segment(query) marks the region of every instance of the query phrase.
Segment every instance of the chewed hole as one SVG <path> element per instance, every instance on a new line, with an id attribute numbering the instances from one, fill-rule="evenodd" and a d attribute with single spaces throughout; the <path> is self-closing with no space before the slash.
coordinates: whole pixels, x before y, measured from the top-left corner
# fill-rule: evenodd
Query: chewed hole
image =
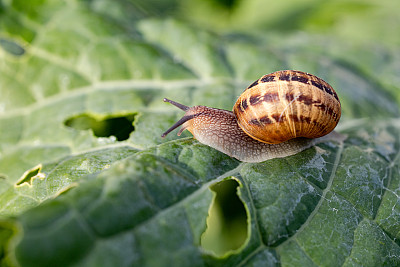
<path id="1" fill-rule="evenodd" d="M 106 137 L 115 136 L 118 141 L 123 141 L 128 139 L 130 135 L 134 130 L 133 122 L 136 114 L 126 114 L 122 116 L 111 116 L 103 118 L 98 118 L 94 115 L 86 114 L 81 114 L 68 119 L 63 123 L 67 126 L 79 130 L 86 130 L 91 129 L 96 137 Z"/>
<path id="2" fill-rule="evenodd" d="M 8 53 L 15 56 L 22 56 L 24 53 L 25 55 L 25 49 L 20 45 L 14 41 L 10 39 L 0 38 L 0 47 L 1 47 Z"/>
<path id="3" fill-rule="evenodd" d="M 27 185 L 32 185 L 32 181 L 35 177 L 40 178 L 44 178 L 44 174 L 42 173 L 40 173 L 40 171 L 42 167 L 43 166 L 39 165 L 25 172 L 19 180 L 17 181 L 16 186 L 19 186 L 25 183 L 29 184 Z"/>
<path id="4" fill-rule="evenodd" d="M 214 199 L 209 210 L 209 214 L 207 220 L 207 230 L 202 234 L 201 241 L 201 246 L 206 250 L 219 257 L 226 255 L 228 253 L 233 253 L 244 245 L 248 236 L 248 215 L 244 204 L 238 195 L 239 183 L 234 179 L 228 179 L 213 185 L 209 188 L 214 192 Z"/>

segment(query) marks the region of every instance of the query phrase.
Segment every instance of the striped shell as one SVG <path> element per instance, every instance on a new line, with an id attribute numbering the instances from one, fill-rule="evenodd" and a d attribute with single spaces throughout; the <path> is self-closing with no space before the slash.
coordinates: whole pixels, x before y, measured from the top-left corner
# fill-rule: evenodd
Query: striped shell
<path id="1" fill-rule="evenodd" d="M 316 138 L 323 136 L 331 132 L 335 128 L 339 121 L 341 114 L 341 105 L 337 95 L 333 88 L 326 82 L 315 76 L 304 72 L 291 70 L 284 70 L 265 75 L 250 85 L 242 94 L 238 99 L 234 106 L 233 111 L 242 130 L 255 139 L 265 143 L 274 144 L 280 143 L 297 137 Z"/>

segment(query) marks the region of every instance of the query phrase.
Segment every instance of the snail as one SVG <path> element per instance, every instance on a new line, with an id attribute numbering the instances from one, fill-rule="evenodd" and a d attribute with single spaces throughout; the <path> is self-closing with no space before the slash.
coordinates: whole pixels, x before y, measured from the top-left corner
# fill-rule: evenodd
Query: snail
<path id="1" fill-rule="evenodd" d="M 225 110 L 203 106 L 197 106 L 189 107 L 171 100 L 164 98 L 164 102 L 170 103 L 184 111 L 185 115 L 162 135 L 162 138 L 178 127 L 182 125 L 177 135 L 179 136 L 187 128 L 199 142 L 205 144 L 241 161 L 248 162 L 261 162 L 272 158 L 283 157 L 295 154 L 326 140 L 343 141 L 345 136 L 333 131 L 338 123 L 341 116 L 341 104 L 335 91 L 327 82 L 311 74 L 293 70 L 283 70 L 274 72 L 263 76 L 245 89 L 236 102 L 233 108 L 233 112 Z"/>

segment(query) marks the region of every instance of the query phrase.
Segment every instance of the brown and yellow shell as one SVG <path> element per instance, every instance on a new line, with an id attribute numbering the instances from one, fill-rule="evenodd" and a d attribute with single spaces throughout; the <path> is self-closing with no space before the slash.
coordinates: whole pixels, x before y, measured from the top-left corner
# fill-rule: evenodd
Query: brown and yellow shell
<path id="1" fill-rule="evenodd" d="M 313 75 L 304 72 L 291 70 L 284 70 L 265 75 L 253 83 L 243 92 L 234 105 L 233 111 L 242 130 L 255 139 L 265 143 L 274 144 L 280 143 L 297 137 L 316 138 L 323 136 L 331 132 L 335 128 L 339 121 L 341 114 L 341 105 L 337 95 L 333 88 L 325 81 Z"/>

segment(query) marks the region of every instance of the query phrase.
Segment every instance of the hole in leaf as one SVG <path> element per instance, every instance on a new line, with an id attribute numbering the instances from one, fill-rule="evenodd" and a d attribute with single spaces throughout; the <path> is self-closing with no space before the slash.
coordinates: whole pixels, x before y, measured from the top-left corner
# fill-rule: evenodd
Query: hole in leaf
<path id="1" fill-rule="evenodd" d="M 63 188 L 55 194 L 56 197 L 62 195 L 66 194 L 67 193 L 78 186 L 78 183 L 72 183 L 67 186 Z"/>
<path id="2" fill-rule="evenodd" d="M 81 114 L 68 119 L 67 119 L 64 124 L 69 127 L 79 130 L 86 130 L 91 129 L 96 137 L 106 137 L 115 136 L 118 141 L 128 140 L 130 134 L 134 129 L 133 122 L 136 114 L 128 114 L 121 116 L 107 117 L 99 118 L 93 115 L 85 114 Z"/>
<path id="3" fill-rule="evenodd" d="M 8 53 L 15 56 L 21 56 L 25 53 L 25 49 L 20 45 L 14 41 L 9 39 L 1 38 L 0 39 L 0 47 L 1 47 Z"/>
<path id="4" fill-rule="evenodd" d="M 248 215 L 244 204 L 238 195 L 239 182 L 234 179 L 229 179 L 213 185 L 209 188 L 215 193 L 214 198 L 210 208 L 207 220 L 207 228 L 201 238 L 201 246 L 206 250 L 220 257 L 239 249 L 244 245 L 248 236 Z"/>
<path id="5" fill-rule="evenodd" d="M 32 185 L 32 181 L 34 177 L 43 178 L 44 178 L 44 174 L 42 173 L 40 173 L 40 171 L 42 167 L 43 166 L 39 165 L 25 172 L 22 176 L 17 182 L 16 185 L 18 186 L 23 184 L 24 183 L 28 183 L 26 184 Z"/>

